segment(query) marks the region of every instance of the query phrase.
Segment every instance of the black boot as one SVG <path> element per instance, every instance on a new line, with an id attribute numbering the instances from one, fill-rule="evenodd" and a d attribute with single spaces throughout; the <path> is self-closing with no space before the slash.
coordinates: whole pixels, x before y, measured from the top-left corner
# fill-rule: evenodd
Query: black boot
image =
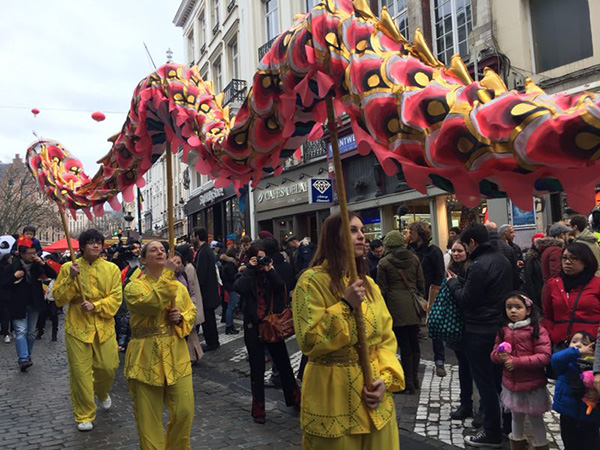
<path id="1" fill-rule="evenodd" d="M 473 417 L 473 411 L 472 406 L 466 406 L 461 404 L 457 409 L 458 410 L 453 411 L 450 415 L 451 420 L 464 420 L 469 417 Z"/>
<path id="2" fill-rule="evenodd" d="M 51 341 L 55 342 L 56 340 L 57 342 L 57 329 L 53 329 L 52 332 L 52 336 Z"/>
<path id="3" fill-rule="evenodd" d="M 401 360 L 401 364 L 404 372 L 405 378 L 405 389 L 402 393 L 409 394 L 415 394 L 416 392 L 414 380 L 413 360 L 411 356 Z"/>
<path id="4" fill-rule="evenodd" d="M 419 375 L 420 353 L 413 353 L 413 379 L 415 387 L 418 391 L 421 387 L 421 383 L 419 380 Z"/>
<path id="5" fill-rule="evenodd" d="M 41 340 L 43 336 L 44 332 L 44 330 L 42 329 L 38 329 L 38 332 L 35 339 L 37 340 Z"/>

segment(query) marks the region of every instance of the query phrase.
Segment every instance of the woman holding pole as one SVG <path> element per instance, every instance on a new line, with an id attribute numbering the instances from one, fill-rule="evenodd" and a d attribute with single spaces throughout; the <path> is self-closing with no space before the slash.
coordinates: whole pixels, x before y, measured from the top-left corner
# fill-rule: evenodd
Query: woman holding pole
<path id="1" fill-rule="evenodd" d="M 318 249 L 309 269 L 300 278 L 294 292 L 294 323 L 300 349 L 309 359 L 303 379 L 301 417 L 304 450 L 328 449 L 399 448 L 399 442 L 395 408 L 391 393 L 405 388 L 404 375 L 396 356 L 397 343 L 392 328 L 392 320 L 379 289 L 373 280 L 367 276 L 367 268 L 364 260 L 365 242 L 363 223 L 357 215 L 350 213 L 351 249 L 344 245 L 342 217 L 338 212 L 329 217 L 322 226 Z M 357 322 L 352 311 L 361 307 L 366 327 L 366 338 L 370 349 L 368 353 L 374 382 L 367 386 L 359 360 Z M 358 280 L 350 284 L 349 274 L 352 257 L 357 262 Z"/>
<path id="2" fill-rule="evenodd" d="M 194 326 L 196 310 L 185 286 L 175 279 L 175 264 L 172 258 L 168 259 L 164 246 L 159 241 L 152 241 L 144 246 L 141 254 L 145 272 L 143 276 L 129 283 L 125 289 L 125 297 L 131 316 L 132 339 L 127 349 L 125 364 L 125 376 L 128 380 L 133 403 L 141 449 L 190 449 L 190 436 L 194 411 L 194 398 L 190 358 L 185 339 Z M 164 435 L 162 418 L 163 403 L 171 415 Z"/>

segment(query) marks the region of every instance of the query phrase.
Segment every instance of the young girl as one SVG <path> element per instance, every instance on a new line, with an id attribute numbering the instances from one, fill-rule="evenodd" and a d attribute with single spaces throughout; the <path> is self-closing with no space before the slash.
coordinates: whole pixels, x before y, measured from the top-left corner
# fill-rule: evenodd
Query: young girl
<path id="1" fill-rule="evenodd" d="M 592 391 L 586 391 L 579 377 L 583 370 L 588 370 L 593 361 L 595 342 L 595 337 L 585 331 L 578 331 L 572 337 L 568 348 L 554 354 L 552 358 L 552 365 L 557 374 L 557 378 L 552 409 L 560 414 L 561 436 L 566 450 L 583 450 L 600 449 L 600 407 L 594 408 L 589 416 L 586 412 L 587 406 L 582 399 L 584 395 L 590 395 Z"/>
<path id="2" fill-rule="evenodd" d="M 542 414 L 550 410 L 550 399 L 546 388 L 547 380 L 544 370 L 551 358 L 551 346 L 548 332 L 539 325 L 539 314 L 532 300 L 515 291 L 507 297 L 503 314 L 503 327 L 499 330 L 491 357 L 493 362 L 504 365 L 501 399 L 504 407 L 512 412 L 512 432 L 509 436 L 512 450 L 528 448 L 524 432 L 525 417 L 529 419 L 534 440 L 534 448 L 540 450 L 549 448 Z"/>

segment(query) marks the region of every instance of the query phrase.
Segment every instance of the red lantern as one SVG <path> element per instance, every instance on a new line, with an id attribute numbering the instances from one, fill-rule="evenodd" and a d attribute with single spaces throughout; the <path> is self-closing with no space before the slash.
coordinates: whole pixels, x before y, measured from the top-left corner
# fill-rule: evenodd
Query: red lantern
<path id="1" fill-rule="evenodd" d="M 102 112 L 95 112 L 91 114 L 92 119 L 93 119 L 98 122 L 104 121 L 106 117 Z"/>
<path id="2" fill-rule="evenodd" d="M 39 114 L 40 113 L 39 109 L 35 108 L 34 108 L 32 109 L 31 110 L 32 114 L 33 112 L 34 117 L 36 117 L 38 113 Z"/>

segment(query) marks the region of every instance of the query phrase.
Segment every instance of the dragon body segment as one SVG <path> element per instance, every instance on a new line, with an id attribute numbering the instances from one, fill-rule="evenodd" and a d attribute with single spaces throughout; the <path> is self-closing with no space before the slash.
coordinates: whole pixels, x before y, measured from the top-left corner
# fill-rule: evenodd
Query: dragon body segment
<path id="1" fill-rule="evenodd" d="M 375 153 L 387 175 L 395 174 L 400 164 L 409 185 L 422 191 L 433 182 L 455 192 L 460 202 L 469 206 L 478 204 L 481 194 L 492 196 L 508 194 L 519 207 L 530 210 L 533 192 L 565 190 L 571 207 L 585 212 L 593 207 L 593 188 L 599 177 L 596 164 L 600 149 L 600 97 L 588 93 L 572 96 L 559 94 L 547 95 L 530 81 L 524 93 L 508 91 L 499 76 L 487 68 L 481 81 L 474 83 L 458 55 L 447 68 L 432 55 L 418 30 L 411 44 L 401 35 L 385 8 L 377 19 L 363 0 L 324 0 L 279 36 L 261 62 L 253 80 L 253 86 L 235 118 L 222 105 L 223 94 L 214 95 L 211 83 L 203 82 L 196 67 L 167 64 L 140 82 L 134 93 L 128 117 L 110 152 L 101 161 L 102 169 L 91 179 L 86 176 L 77 160 L 56 142 L 40 141 L 29 147 L 28 158 L 30 168 L 47 194 L 69 208 L 102 214 L 102 205 L 107 201 L 118 208 L 116 196 L 120 191 L 127 202 L 133 197 L 133 186 L 143 184 L 142 176 L 169 144 L 172 151 L 182 147 L 185 161 L 193 151 L 197 156 L 196 170 L 215 179 L 217 187 L 233 183 L 236 189 L 261 179 L 266 170 L 280 173 L 283 161 L 306 141 L 321 138 L 327 117 L 325 98 L 331 95 L 337 115 L 348 114 L 360 154 Z"/>

